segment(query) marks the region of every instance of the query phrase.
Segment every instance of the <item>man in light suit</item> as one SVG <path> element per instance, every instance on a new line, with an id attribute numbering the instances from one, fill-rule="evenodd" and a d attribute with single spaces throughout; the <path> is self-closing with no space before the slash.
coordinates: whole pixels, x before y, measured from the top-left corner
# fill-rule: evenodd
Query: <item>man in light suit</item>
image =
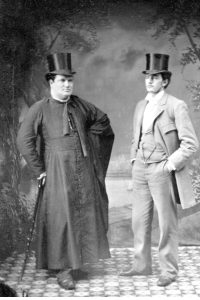
<path id="1" fill-rule="evenodd" d="M 159 250 L 159 261 L 161 273 L 157 283 L 158 286 L 166 286 L 175 280 L 178 272 L 178 268 L 177 203 L 181 204 L 183 209 L 188 208 L 196 204 L 187 165 L 188 161 L 198 148 L 198 141 L 188 113 L 187 106 L 184 101 L 178 99 L 166 93 L 165 89 L 170 82 L 171 77 L 171 73 L 168 69 L 168 64 L 169 56 L 165 54 L 146 54 L 146 70 L 144 71 L 147 94 L 146 98 L 137 104 L 133 121 L 133 139 L 131 151 L 131 160 L 133 165 L 132 174 L 134 194 L 132 218 L 132 227 L 134 235 L 134 261 L 131 269 L 125 270 L 119 274 L 123 276 L 148 275 L 152 274 L 151 239 L 151 230 L 153 215 L 154 204 L 157 210 L 160 230 Z"/>

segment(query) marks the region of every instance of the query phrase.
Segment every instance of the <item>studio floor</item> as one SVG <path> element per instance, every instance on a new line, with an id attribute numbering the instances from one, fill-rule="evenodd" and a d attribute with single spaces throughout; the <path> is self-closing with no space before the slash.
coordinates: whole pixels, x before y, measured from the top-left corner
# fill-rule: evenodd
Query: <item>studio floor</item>
<path id="1" fill-rule="evenodd" d="M 0 279 L 6 281 L 4 282 L 18 291 L 18 295 L 21 296 L 21 289 L 26 290 L 29 297 L 125 297 L 129 296 L 140 297 L 165 296 L 169 297 L 185 297 L 200 296 L 200 247 L 194 246 L 188 246 L 186 247 L 179 247 L 179 273 L 176 282 L 166 287 L 158 287 L 156 284 L 158 278 L 159 272 L 157 249 L 152 247 L 153 263 L 153 274 L 150 276 L 144 276 L 124 277 L 117 275 L 120 270 L 131 265 L 134 252 L 134 248 L 111 248 L 111 258 L 92 265 L 86 265 L 85 268 L 89 273 L 88 279 L 77 281 L 75 290 L 67 291 L 59 287 L 55 275 L 50 276 L 46 270 L 35 270 L 35 257 L 33 252 L 28 260 L 22 282 L 18 285 L 18 281 L 24 260 L 24 255 L 15 253 L 4 261 L 0 263 Z"/>

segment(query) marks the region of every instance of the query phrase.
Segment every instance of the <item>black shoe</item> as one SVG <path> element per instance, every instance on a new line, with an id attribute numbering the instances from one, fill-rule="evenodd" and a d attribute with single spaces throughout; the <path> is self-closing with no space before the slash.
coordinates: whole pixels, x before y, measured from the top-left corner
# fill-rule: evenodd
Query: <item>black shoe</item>
<path id="1" fill-rule="evenodd" d="M 51 277 L 56 277 L 57 275 L 60 271 L 60 270 L 49 269 L 48 272 L 48 276 Z"/>
<path id="2" fill-rule="evenodd" d="M 70 273 L 72 276 L 74 280 L 81 280 L 88 279 L 88 272 L 84 271 L 80 269 L 74 269 L 76 270 L 71 270 Z"/>
<path id="3" fill-rule="evenodd" d="M 70 270 L 65 270 L 67 271 L 60 271 L 57 275 L 57 281 L 60 286 L 64 289 L 66 290 L 70 290 L 75 289 L 75 285 L 72 275 L 70 274 Z"/>
<path id="4" fill-rule="evenodd" d="M 120 272 L 119 273 L 120 276 L 139 276 L 150 275 L 153 273 L 149 271 L 147 271 L 139 272 L 135 270 L 132 268 L 131 269 L 125 270 L 123 270 Z"/>
<path id="5" fill-rule="evenodd" d="M 157 285 L 162 287 L 170 285 L 170 284 L 176 280 L 176 278 L 174 277 L 171 278 L 165 275 L 161 275 L 158 280 L 157 283 Z"/>

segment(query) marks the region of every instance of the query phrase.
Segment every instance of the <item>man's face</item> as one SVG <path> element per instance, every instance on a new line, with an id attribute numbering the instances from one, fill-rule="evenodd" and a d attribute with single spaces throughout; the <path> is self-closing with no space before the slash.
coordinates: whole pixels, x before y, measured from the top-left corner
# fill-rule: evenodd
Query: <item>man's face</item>
<path id="1" fill-rule="evenodd" d="M 51 90 L 53 93 L 53 95 L 59 99 L 63 100 L 68 98 L 72 93 L 73 91 L 73 87 L 74 83 L 73 80 L 73 76 L 56 75 L 54 80 L 50 80 L 50 86 Z"/>
<path id="2" fill-rule="evenodd" d="M 158 73 L 159 74 L 152 74 L 154 75 L 148 74 L 146 74 L 145 77 L 145 83 L 147 92 L 156 94 L 164 88 L 168 81 L 167 79 L 165 80 L 163 80 L 162 75 Z"/>

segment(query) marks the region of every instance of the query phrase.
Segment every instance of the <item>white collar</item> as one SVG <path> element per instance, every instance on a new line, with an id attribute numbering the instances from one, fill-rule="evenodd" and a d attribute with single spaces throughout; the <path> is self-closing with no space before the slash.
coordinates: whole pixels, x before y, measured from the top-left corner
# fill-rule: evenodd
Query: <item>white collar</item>
<path id="1" fill-rule="evenodd" d="M 150 103 L 155 104 L 162 98 L 165 92 L 166 91 L 163 90 L 159 91 L 159 92 L 155 94 L 151 93 L 148 93 L 145 98 L 145 100 L 146 100 Z"/>
<path id="2" fill-rule="evenodd" d="M 70 98 L 70 96 L 68 96 L 68 98 L 63 100 L 58 98 L 54 97 L 53 93 L 51 93 L 51 96 L 54 100 L 64 103 L 68 102 Z"/>

